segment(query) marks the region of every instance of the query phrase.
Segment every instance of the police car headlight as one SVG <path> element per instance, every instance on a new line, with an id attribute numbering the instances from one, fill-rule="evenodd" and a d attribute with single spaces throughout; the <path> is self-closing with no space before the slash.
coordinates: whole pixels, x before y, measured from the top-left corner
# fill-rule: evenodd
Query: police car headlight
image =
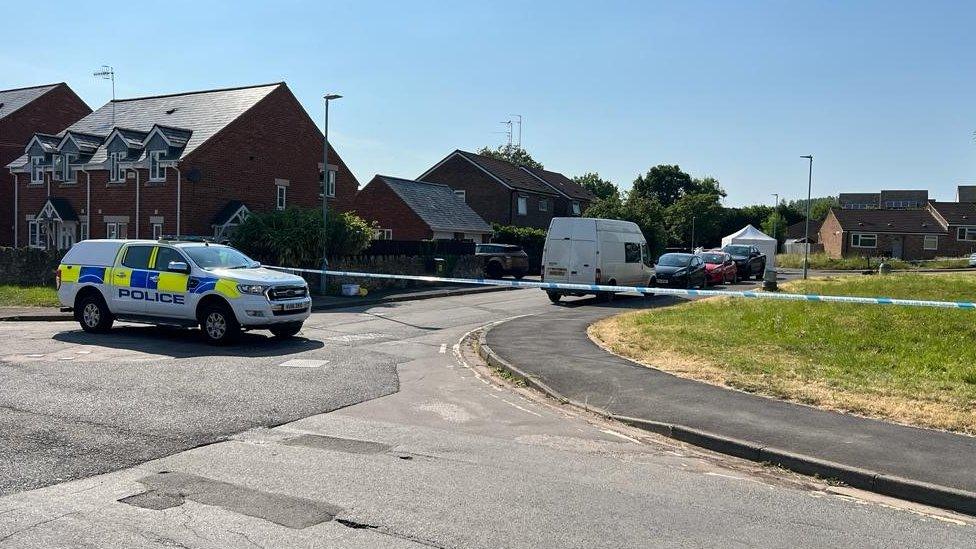
<path id="1" fill-rule="evenodd" d="M 263 294 L 267 290 L 266 286 L 261 285 L 243 284 L 238 284 L 237 287 L 239 292 L 246 294 L 259 295 Z"/>

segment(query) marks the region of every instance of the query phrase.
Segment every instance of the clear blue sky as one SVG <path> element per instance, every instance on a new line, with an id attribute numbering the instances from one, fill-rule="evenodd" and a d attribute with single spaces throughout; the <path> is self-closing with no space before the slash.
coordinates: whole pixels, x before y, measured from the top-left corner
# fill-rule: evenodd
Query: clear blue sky
<path id="1" fill-rule="evenodd" d="M 285 80 L 318 122 L 325 89 L 346 95 L 332 109 L 331 138 L 363 185 L 376 173 L 414 177 L 455 148 L 472 149 L 504 142 L 499 122 L 516 113 L 524 115 L 523 145 L 549 168 L 571 176 L 594 170 L 626 189 L 637 174 L 658 163 L 676 163 L 694 176 L 716 176 L 728 192 L 728 206 L 771 201 L 771 192 L 790 200 L 805 195 L 806 163 L 797 156 L 814 153 L 814 195 L 896 188 L 928 188 L 932 197 L 952 200 L 956 183 L 976 181 L 976 88 L 976 4 L 961 2 L 710 2 L 273 2 L 196 2 L 127 3 L 21 2 L 0 52 L 0 89 L 65 80 L 95 108 L 110 99 L 109 84 L 90 75 L 102 63 L 116 67 L 119 98 Z"/>

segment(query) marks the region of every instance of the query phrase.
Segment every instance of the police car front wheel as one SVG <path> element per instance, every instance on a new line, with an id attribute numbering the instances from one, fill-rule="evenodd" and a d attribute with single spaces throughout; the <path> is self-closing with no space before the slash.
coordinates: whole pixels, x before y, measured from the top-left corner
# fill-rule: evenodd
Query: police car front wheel
<path id="1" fill-rule="evenodd" d="M 78 315 L 78 319 L 84 331 L 92 333 L 104 333 L 110 330 L 114 320 L 109 310 L 101 296 L 92 294 L 83 298 L 79 304 Z"/>
<path id="2" fill-rule="evenodd" d="M 201 326 L 204 336 L 210 344 L 220 345 L 231 343 L 239 337 L 241 330 L 240 326 L 233 314 L 227 307 L 215 306 L 211 306 L 203 311 L 201 317 Z"/>

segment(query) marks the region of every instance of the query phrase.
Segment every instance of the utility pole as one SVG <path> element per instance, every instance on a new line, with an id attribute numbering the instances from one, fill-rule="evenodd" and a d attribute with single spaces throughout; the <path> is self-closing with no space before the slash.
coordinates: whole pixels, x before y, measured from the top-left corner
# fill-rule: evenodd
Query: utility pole
<path id="1" fill-rule="evenodd" d="M 812 182 L 812 171 L 813 155 L 804 155 L 800 157 L 809 160 L 808 182 L 808 194 L 806 206 L 805 242 L 803 270 L 803 279 L 807 279 L 808 275 L 808 270 L 810 243 L 809 235 L 811 208 Z"/>
<path id="2" fill-rule="evenodd" d="M 103 79 L 107 79 L 111 81 L 112 95 L 112 126 L 115 127 L 115 98 L 116 100 L 115 91 L 115 75 L 113 67 L 103 64 L 101 69 L 93 73 L 93 76 L 99 77 Z"/>
<path id="3" fill-rule="evenodd" d="M 777 241 L 777 254 L 779 249 L 778 234 L 778 215 L 776 215 L 778 211 L 779 199 L 779 193 L 771 193 L 774 197 L 774 206 L 773 215 L 774 213 L 773 222 L 773 236 Z"/>
<path id="4" fill-rule="evenodd" d="M 507 144 L 510 149 L 513 143 L 513 124 L 512 120 L 504 121 L 499 123 L 506 125 L 506 129 L 504 133 L 506 133 L 507 137 Z"/>
<path id="5" fill-rule="evenodd" d="M 692 220 L 691 243 L 691 252 L 694 253 L 695 247 L 695 243 L 696 221 L 696 216 L 692 216 Z"/>
<path id="6" fill-rule="evenodd" d="M 322 209 L 323 219 L 322 250 L 322 257 L 320 283 L 320 293 L 324 295 L 327 291 L 327 278 L 324 271 L 328 270 L 328 263 L 327 259 L 328 249 L 327 216 L 327 205 L 330 175 L 329 170 L 329 152 L 328 129 L 329 102 L 343 97 L 337 94 L 327 94 L 323 97 L 325 101 L 324 136 L 323 169 L 322 192 Z"/>

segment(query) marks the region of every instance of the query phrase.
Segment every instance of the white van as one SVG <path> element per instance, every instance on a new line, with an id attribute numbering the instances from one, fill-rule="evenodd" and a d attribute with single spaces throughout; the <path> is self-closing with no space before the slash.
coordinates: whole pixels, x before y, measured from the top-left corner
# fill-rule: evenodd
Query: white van
<path id="1" fill-rule="evenodd" d="M 542 259 L 542 276 L 544 282 L 638 286 L 650 286 L 654 272 L 653 263 L 645 238 L 637 225 L 627 221 L 587 218 L 557 218 L 552 219 L 547 236 Z M 612 293 L 576 291 L 546 290 L 551 301 L 558 302 L 562 295 L 578 295 L 594 294 L 604 299 L 612 299 Z"/>

